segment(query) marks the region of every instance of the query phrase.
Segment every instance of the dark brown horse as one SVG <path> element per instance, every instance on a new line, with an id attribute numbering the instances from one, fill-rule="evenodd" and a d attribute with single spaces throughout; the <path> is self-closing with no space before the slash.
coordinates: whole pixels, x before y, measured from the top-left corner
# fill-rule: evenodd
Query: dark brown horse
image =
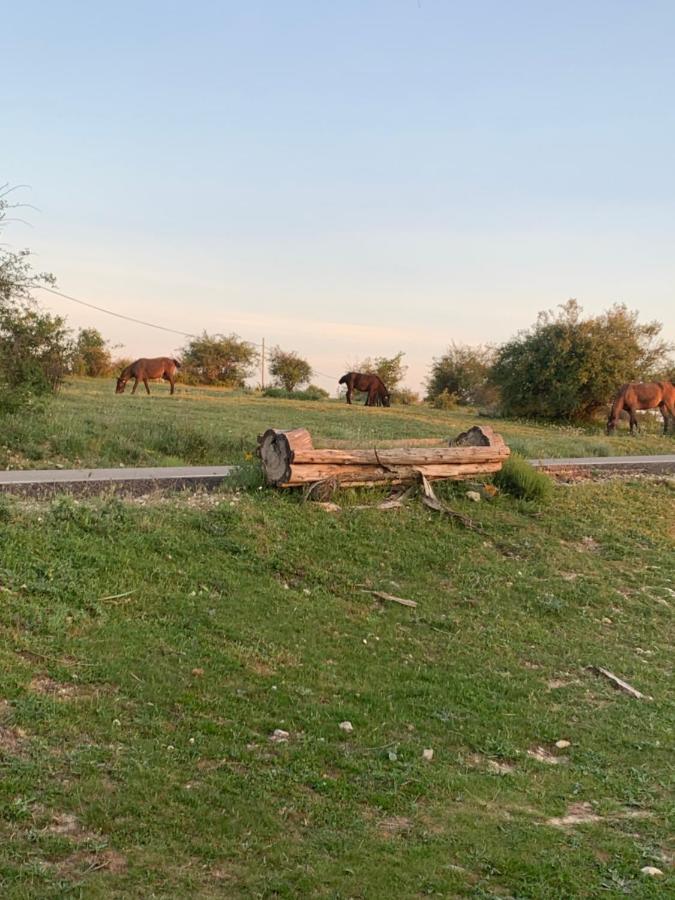
<path id="1" fill-rule="evenodd" d="M 668 432 L 668 416 L 675 418 L 675 388 L 671 382 L 653 382 L 651 383 L 631 383 L 625 384 L 620 388 L 613 401 L 607 424 L 607 433 L 611 434 L 615 428 L 621 412 L 625 410 L 629 415 L 631 434 L 640 430 L 635 411 L 659 408 L 664 419 L 664 435 Z"/>
<path id="2" fill-rule="evenodd" d="M 144 383 L 147 393 L 150 394 L 148 383 L 148 379 L 163 379 L 169 381 L 171 388 L 170 393 L 174 395 L 175 376 L 180 364 L 178 360 L 166 357 L 157 358 L 140 358 L 125 368 L 117 379 L 116 390 L 117 395 L 125 392 L 126 383 L 132 378 L 136 379 L 131 394 L 136 392 L 139 381 Z"/>
<path id="3" fill-rule="evenodd" d="M 341 377 L 338 384 L 345 384 L 347 388 L 346 398 L 348 404 L 351 404 L 352 395 L 354 390 L 368 394 L 364 405 L 369 406 L 383 405 L 381 406 L 390 407 L 390 394 L 381 379 L 376 374 L 350 372 Z"/>

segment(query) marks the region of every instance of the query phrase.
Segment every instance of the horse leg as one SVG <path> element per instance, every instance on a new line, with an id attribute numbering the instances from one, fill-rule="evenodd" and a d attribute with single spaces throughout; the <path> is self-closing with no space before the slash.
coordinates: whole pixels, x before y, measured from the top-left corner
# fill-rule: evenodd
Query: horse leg
<path id="1" fill-rule="evenodd" d="M 636 432 L 640 432 L 640 427 L 637 418 L 635 414 L 635 410 L 633 407 L 629 407 L 628 410 L 629 414 L 630 430 L 630 434 L 632 435 Z"/>
<path id="2" fill-rule="evenodd" d="M 174 388 L 175 382 L 174 378 L 170 376 L 168 379 L 170 383 L 170 395 L 174 395 Z"/>
<path id="3" fill-rule="evenodd" d="M 347 387 L 346 398 L 347 404 L 351 405 L 352 392 L 352 388 L 349 386 Z"/>
<path id="4" fill-rule="evenodd" d="M 659 408 L 663 417 L 664 423 L 664 434 L 668 433 L 669 418 L 673 420 L 673 424 L 675 424 L 675 406 L 671 405 L 665 399 L 659 404 Z"/>
<path id="5" fill-rule="evenodd" d="M 134 385 L 132 389 L 132 395 L 135 394 L 139 381 L 139 380 L 136 376 L 135 378 Z"/>
<path id="6" fill-rule="evenodd" d="M 148 385 L 148 381 L 147 377 L 143 377 L 143 382 L 145 386 L 147 394 L 150 395 L 149 387 Z"/>

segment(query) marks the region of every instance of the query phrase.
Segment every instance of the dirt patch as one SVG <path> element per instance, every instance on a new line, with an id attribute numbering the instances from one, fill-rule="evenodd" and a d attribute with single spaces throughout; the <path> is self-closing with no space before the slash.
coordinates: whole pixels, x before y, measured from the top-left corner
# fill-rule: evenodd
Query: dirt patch
<path id="1" fill-rule="evenodd" d="M 0 753 L 6 754 L 11 756 L 20 757 L 25 753 L 26 746 L 28 738 L 27 733 L 24 729 L 12 726 L 7 726 L 0 724 Z"/>
<path id="2" fill-rule="evenodd" d="M 587 552 L 596 553 L 600 548 L 600 544 L 592 536 L 585 536 L 579 541 L 572 545 L 581 552 Z"/>
<path id="3" fill-rule="evenodd" d="M 570 804 L 564 816 L 548 818 L 544 823 L 550 826 L 561 828 L 571 828 L 579 825 L 618 820 L 641 818 L 650 818 L 652 814 L 645 810 L 624 810 L 605 816 L 599 815 L 588 801 Z"/>
<path id="4" fill-rule="evenodd" d="M 409 832 L 412 828 L 412 822 L 409 818 L 401 816 L 392 816 L 381 819 L 377 821 L 377 828 L 380 835 L 386 838 L 392 837 Z"/>
<path id="5" fill-rule="evenodd" d="M 91 872 L 104 870 L 116 875 L 124 874 L 127 870 L 128 866 L 127 858 L 122 854 L 110 849 L 98 851 L 77 850 L 62 860 L 49 863 L 63 878 L 70 880 L 81 877 Z"/>
<path id="6" fill-rule="evenodd" d="M 562 755 L 557 755 L 550 750 L 541 745 L 537 745 L 527 750 L 527 755 L 531 758 L 543 763 L 550 765 L 558 765 L 567 763 L 570 759 L 566 756 Z"/>
<path id="7" fill-rule="evenodd" d="M 469 754 L 466 760 L 467 764 L 473 768 L 481 768 L 493 773 L 501 775 L 506 775 L 513 774 L 516 770 L 516 765 L 502 760 L 497 760 L 485 757 L 480 754 Z"/>
<path id="8" fill-rule="evenodd" d="M 571 827 L 580 824 L 592 823 L 602 821 L 602 817 L 595 812 L 591 804 L 587 802 L 573 803 L 569 806 L 564 816 L 550 818 L 546 820 L 546 824 L 555 827 Z"/>
<path id="9" fill-rule="evenodd" d="M 28 686 L 29 690 L 35 693 L 50 696 L 59 700 L 86 699 L 97 696 L 104 691 L 104 687 L 100 685 L 85 685 L 74 682 L 58 682 L 50 677 L 43 675 L 32 679 Z"/>

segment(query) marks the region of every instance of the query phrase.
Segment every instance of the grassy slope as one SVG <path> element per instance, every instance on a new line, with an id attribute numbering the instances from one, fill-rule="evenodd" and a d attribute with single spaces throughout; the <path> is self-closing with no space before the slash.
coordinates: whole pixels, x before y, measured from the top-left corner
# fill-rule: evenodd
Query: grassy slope
<path id="1" fill-rule="evenodd" d="M 667 896 L 667 884 L 639 875 L 643 865 L 668 869 L 662 858 L 667 833 L 669 741 L 672 737 L 672 685 L 668 680 L 675 560 L 672 550 L 673 490 L 664 481 L 557 487 L 553 504 L 542 511 L 503 497 L 470 510 L 507 551 L 415 505 L 392 513 L 346 509 L 337 516 L 271 492 L 197 500 L 29 504 L 13 501 L 0 507 L 0 730 L 1 800 L 0 884 L 10 897 L 113 896 L 343 897 L 488 896 L 540 898 Z M 654 697 L 654 702 L 632 700 L 583 668 L 602 664 Z M 564 830 L 545 823 L 574 804 L 588 803 L 602 820 Z M 359 590 L 362 583 L 418 600 L 417 610 L 380 604 Z M 539 744 L 570 760 L 550 766 L 526 755 Z M 247 415 L 278 422 L 279 404 L 260 417 L 257 403 L 241 403 Z M 277 727 L 291 732 L 288 744 L 272 744 L 267 737 Z M 211 428 L 232 407 L 217 402 Z M 553 748 L 559 737 L 572 741 L 566 752 Z M 337 727 L 346 718 L 355 726 L 351 736 Z M 423 748 L 435 750 L 432 763 L 422 760 Z"/>
<path id="2" fill-rule="evenodd" d="M 0 438 L 0 467 L 47 468 L 57 465 L 84 466 L 211 464 L 238 463 L 255 444 L 257 434 L 269 427 L 291 428 L 302 424 L 311 430 L 318 446 L 334 440 L 348 440 L 353 446 L 368 445 L 382 439 L 448 437 L 478 422 L 488 422 L 471 413 L 438 411 L 422 406 L 369 409 L 337 403 L 295 402 L 256 397 L 234 396 L 223 391 L 200 388 L 180 388 L 177 396 L 169 397 L 167 386 L 154 384 L 149 399 L 145 394 L 114 396 L 112 382 L 83 379 L 71 382 L 43 415 L 18 415 L 4 421 Z M 660 420 L 646 418 L 642 437 L 630 438 L 623 427 L 618 437 L 606 438 L 600 426 L 589 429 L 547 426 L 501 420 L 494 423 L 513 448 L 529 456 L 575 456 L 673 452 L 674 437 L 660 435 Z"/>

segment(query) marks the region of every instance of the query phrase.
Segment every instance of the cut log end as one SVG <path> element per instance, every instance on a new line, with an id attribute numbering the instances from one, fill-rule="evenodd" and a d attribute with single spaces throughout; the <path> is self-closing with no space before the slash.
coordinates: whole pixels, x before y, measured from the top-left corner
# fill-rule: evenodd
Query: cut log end
<path id="1" fill-rule="evenodd" d="M 291 476 L 291 467 L 296 451 L 313 449 L 311 435 L 307 430 L 302 428 L 289 431 L 269 429 L 259 438 L 258 454 L 261 458 L 263 471 L 267 482 L 272 485 L 280 485 L 289 480 Z"/>

